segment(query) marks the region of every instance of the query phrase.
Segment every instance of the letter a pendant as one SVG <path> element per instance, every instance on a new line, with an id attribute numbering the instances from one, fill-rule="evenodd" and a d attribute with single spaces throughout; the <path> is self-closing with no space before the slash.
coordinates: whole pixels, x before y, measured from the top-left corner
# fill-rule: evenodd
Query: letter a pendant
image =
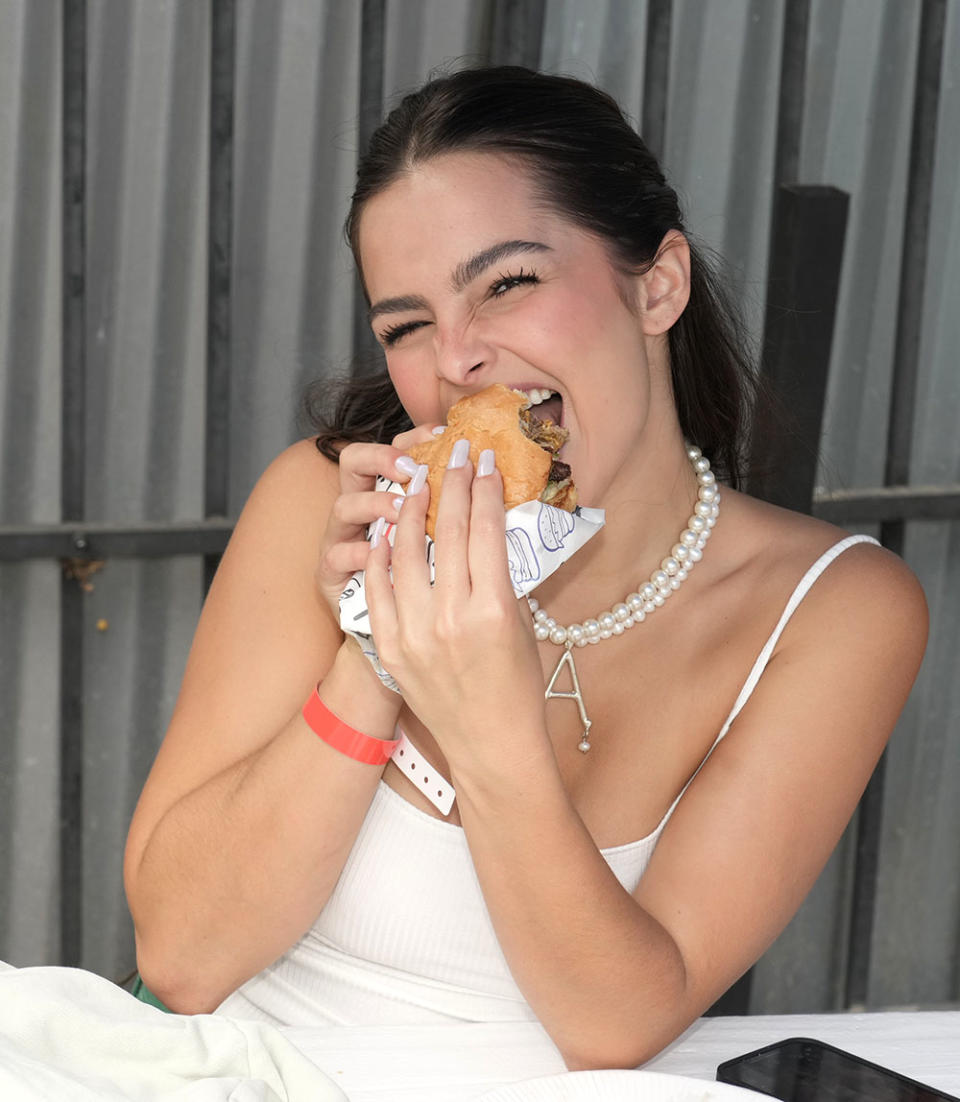
<path id="1" fill-rule="evenodd" d="M 582 696 L 575 664 L 572 653 L 572 644 L 567 642 L 563 653 L 550 679 L 545 691 L 545 699 L 549 700 L 554 698 L 571 699 L 576 701 L 584 731 L 577 748 L 585 754 L 591 747 L 589 735 L 592 722 L 587 715 Z M 569 667 L 573 687 L 573 691 L 555 691 L 554 686 L 564 666 Z"/>

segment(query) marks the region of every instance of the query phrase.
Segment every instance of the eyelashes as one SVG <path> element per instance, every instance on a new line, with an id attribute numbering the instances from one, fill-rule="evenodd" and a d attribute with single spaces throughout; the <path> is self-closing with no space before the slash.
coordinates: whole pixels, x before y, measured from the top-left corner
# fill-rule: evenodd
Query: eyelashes
<path id="1" fill-rule="evenodd" d="M 492 297 L 500 297 L 514 287 L 524 284 L 534 284 L 539 283 L 539 278 L 535 271 L 526 271 L 521 267 L 516 274 L 500 274 L 490 287 L 489 292 Z"/>
<path id="2" fill-rule="evenodd" d="M 521 267 L 516 273 L 499 273 L 494 281 L 489 285 L 487 296 L 491 299 L 498 299 L 503 297 L 511 290 L 519 286 L 537 284 L 541 281 L 534 270 L 525 270 Z M 414 320 L 388 326 L 377 334 L 380 343 L 386 348 L 393 347 L 406 336 L 430 323 L 425 320 Z"/>
<path id="3" fill-rule="evenodd" d="M 405 323 L 392 325 L 378 333 L 378 338 L 383 345 L 388 348 L 394 346 L 402 337 L 426 324 L 423 320 Z"/>

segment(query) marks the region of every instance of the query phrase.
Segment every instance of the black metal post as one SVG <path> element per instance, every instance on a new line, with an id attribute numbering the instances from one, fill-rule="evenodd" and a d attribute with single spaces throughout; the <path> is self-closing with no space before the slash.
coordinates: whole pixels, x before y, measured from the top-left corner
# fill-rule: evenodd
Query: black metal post
<path id="1" fill-rule="evenodd" d="M 790 432 L 755 432 L 752 444 L 751 468 L 756 472 L 750 480 L 750 492 L 778 505 L 807 513 L 811 512 L 823 411 L 841 269 L 849 198 L 846 193 L 832 187 L 795 185 L 781 188 L 776 206 L 778 217 L 773 229 L 764 336 L 762 371 L 790 416 Z"/>
<path id="2" fill-rule="evenodd" d="M 923 0 L 920 14 L 910 152 L 889 420 L 885 485 L 907 486 L 913 431 L 932 192 L 946 12 L 946 0 Z M 883 755 L 859 805 L 856 833 L 856 861 L 852 900 L 845 996 L 846 1006 L 866 1006 L 868 995 L 887 754 Z M 883 522 L 880 531 L 881 542 L 896 554 L 903 554 L 905 523 L 903 519 Z"/>
<path id="3" fill-rule="evenodd" d="M 209 162 L 208 203 L 206 417 L 204 492 L 204 517 L 225 517 L 228 512 L 230 441 L 230 381 L 232 362 L 232 309 L 234 109 L 236 53 L 236 0 L 212 0 L 210 35 Z M 219 562 L 219 554 L 204 555 L 204 591 L 208 588 Z"/>
<path id="4" fill-rule="evenodd" d="M 62 206 L 61 509 L 64 520 L 79 521 L 85 512 L 86 331 L 85 230 L 86 0 L 62 0 Z M 61 583 L 60 712 L 60 855 L 60 962 L 68 967 L 80 965 L 83 946 L 83 590 L 65 573 Z M 86 548 L 74 545 L 80 555 Z"/>
<path id="5" fill-rule="evenodd" d="M 648 0 L 641 127 L 640 134 L 648 148 L 659 161 L 664 157 L 669 89 L 673 0 Z"/>

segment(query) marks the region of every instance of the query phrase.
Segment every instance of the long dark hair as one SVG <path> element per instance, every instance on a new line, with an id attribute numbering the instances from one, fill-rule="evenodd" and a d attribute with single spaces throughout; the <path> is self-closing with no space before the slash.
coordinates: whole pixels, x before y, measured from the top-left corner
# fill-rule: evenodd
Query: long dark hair
<path id="1" fill-rule="evenodd" d="M 672 229 L 686 234 L 677 197 L 655 159 L 609 95 L 581 81 L 516 67 L 469 69 L 432 80 L 402 100 L 373 135 L 368 151 L 361 159 L 345 232 L 362 277 L 357 234 L 365 203 L 418 162 L 453 152 L 490 152 L 516 157 L 523 165 L 543 201 L 560 216 L 605 242 L 613 265 L 626 274 L 640 274 L 652 265 L 665 234 Z M 719 476 L 737 488 L 742 482 L 747 428 L 757 380 L 738 316 L 702 250 L 691 242 L 691 280 L 689 304 L 668 333 L 672 386 L 682 432 L 708 455 Z M 321 451 L 333 458 L 344 441 L 381 439 L 409 424 L 385 372 L 353 383 L 341 383 L 337 399 L 323 408 L 315 393 L 309 409 Z"/>

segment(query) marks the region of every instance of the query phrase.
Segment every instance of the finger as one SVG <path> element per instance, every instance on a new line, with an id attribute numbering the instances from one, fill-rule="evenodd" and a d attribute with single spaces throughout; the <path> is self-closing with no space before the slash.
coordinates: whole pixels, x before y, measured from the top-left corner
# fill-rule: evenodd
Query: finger
<path id="1" fill-rule="evenodd" d="M 445 426 L 441 425 L 432 426 L 428 424 L 416 427 L 399 434 L 392 441 L 393 446 L 401 451 L 406 452 L 416 444 L 432 441 L 443 432 Z"/>
<path id="2" fill-rule="evenodd" d="M 334 544 L 325 552 L 316 570 L 317 580 L 323 587 L 337 579 L 346 580 L 356 572 L 364 569 L 369 553 L 369 544 L 365 541 L 354 541 Z"/>
<path id="3" fill-rule="evenodd" d="M 396 521 L 400 507 L 404 499 L 402 495 L 376 491 L 342 494 L 335 500 L 331 513 L 331 517 L 339 527 L 357 532 L 381 517 L 392 523 Z"/>
<path id="4" fill-rule="evenodd" d="M 376 546 L 369 546 L 364 572 L 364 586 L 369 616 L 369 626 L 382 660 L 385 653 L 391 653 L 396 636 L 397 616 L 394 592 L 389 573 L 390 547 L 387 538 L 381 538 Z"/>
<path id="5" fill-rule="evenodd" d="M 506 529 L 502 477 L 494 465 L 491 470 L 489 465 L 496 462 L 492 452 L 481 456 L 478 462 L 478 475 L 473 481 L 470 512 L 470 536 L 468 550 L 468 565 L 473 587 L 497 590 L 510 585 L 505 533 Z"/>
<path id="6" fill-rule="evenodd" d="M 469 440 L 461 439 L 454 446 L 443 478 L 442 493 L 438 505 L 435 527 L 436 545 L 436 573 L 435 588 L 442 598 L 464 598 L 470 593 L 470 574 L 468 562 L 468 541 L 470 529 L 471 487 L 473 480 L 473 467 L 468 458 L 470 446 Z"/>
<path id="7" fill-rule="evenodd" d="M 392 555 L 394 585 L 403 595 L 411 595 L 415 601 L 425 599 L 430 587 L 429 572 L 426 555 L 425 521 L 430 492 L 426 479 L 426 466 L 422 464 L 408 486 L 402 509 L 396 525 Z"/>
<path id="8" fill-rule="evenodd" d="M 367 443 L 356 443 L 345 446 L 340 454 L 340 485 L 343 493 L 351 493 L 371 490 L 377 476 L 382 476 L 401 483 L 407 482 L 412 472 L 412 461 L 399 449 L 390 445 Z"/>

